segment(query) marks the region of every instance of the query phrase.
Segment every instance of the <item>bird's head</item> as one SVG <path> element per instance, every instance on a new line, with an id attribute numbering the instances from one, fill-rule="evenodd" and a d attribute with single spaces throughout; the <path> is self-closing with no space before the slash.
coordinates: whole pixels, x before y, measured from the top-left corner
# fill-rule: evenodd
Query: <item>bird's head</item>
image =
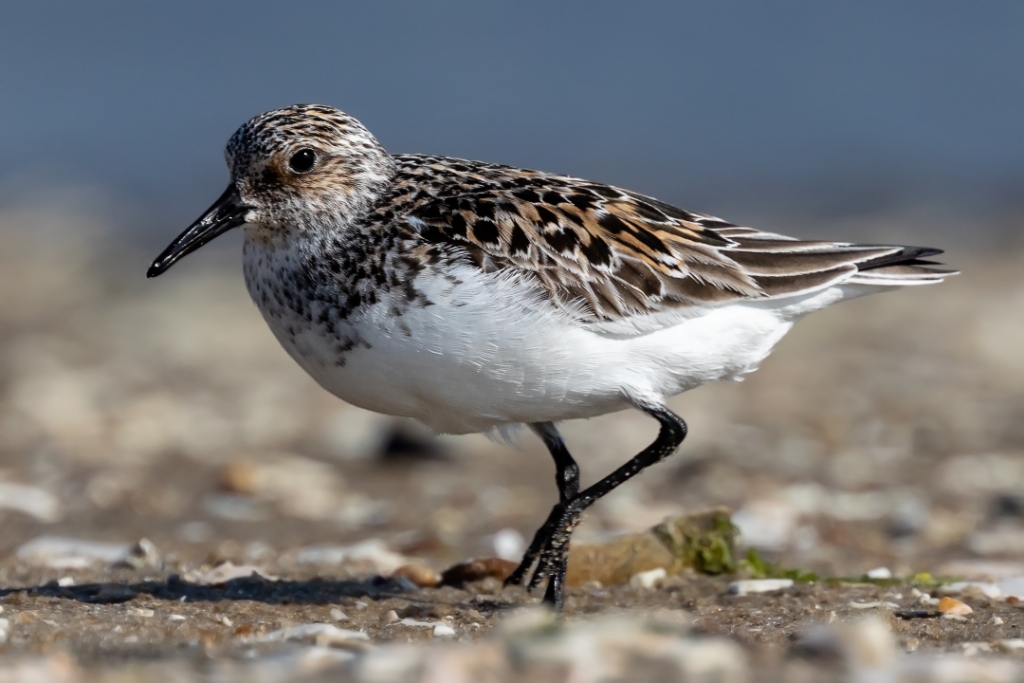
<path id="1" fill-rule="evenodd" d="M 231 172 L 231 181 L 226 191 L 202 216 L 171 243 L 149 268 L 148 277 L 160 275 L 183 257 L 231 229 L 244 225 L 252 238 L 265 241 L 286 240 L 300 232 L 342 226 L 366 213 L 386 189 L 394 173 L 393 160 L 372 135 L 355 119 L 336 109 L 321 105 L 294 105 L 256 116 L 241 126 L 232 136 L 226 148 L 226 159 Z"/>

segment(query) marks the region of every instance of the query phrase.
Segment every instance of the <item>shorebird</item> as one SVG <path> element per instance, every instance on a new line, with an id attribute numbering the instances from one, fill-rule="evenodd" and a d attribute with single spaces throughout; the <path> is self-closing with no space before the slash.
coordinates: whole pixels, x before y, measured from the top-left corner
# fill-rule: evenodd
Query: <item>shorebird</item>
<path id="1" fill-rule="evenodd" d="M 686 422 L 666 407 L 666 399 L 714 380 L 737 379 L 756 368 L 799 317 L 842 300 L 898 287 L 936 283 L 955 272 L 927 259 L 941 249 L 799 240 L 734 224 L 624 189 L 571 177 L 449 157 L 388 153 L 362 124 L 339 110 L 323 105 L 296 105 L 255 116 L 232 134 L 225 153 L 232 179 L 223 195 L 152 263 L 147 276 L 158 276 L 183 257 L 230 229 L 244 229 L 244 276 L 250 295 L 286 352 L 326 390 L 362 409 L 416 419 L 440 433 L 488 432 L 526 424 L 542 439 L 554 459 L 559 498 L 508 582 L 535 588 L 547 579 L 544 601 L 562 607 L 569 537 L 587 507 L 628 479 L 674 452 L 687 434 Z M 578 467 L 555 426 L 558 421 L 596 416 L 629 408 L 640 410 L 661 423 L 656 441 L 608 476 L 580 491 Z"/>

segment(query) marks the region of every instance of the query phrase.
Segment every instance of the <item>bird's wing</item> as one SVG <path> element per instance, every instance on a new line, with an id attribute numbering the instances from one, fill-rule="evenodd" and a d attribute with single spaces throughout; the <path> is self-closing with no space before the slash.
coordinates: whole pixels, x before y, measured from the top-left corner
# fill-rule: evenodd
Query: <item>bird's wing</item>
<path id="1" fill-rule="evenodd" d="M 486 272 L 505 271 L 534 280 L 547 299 L 586 322 L 612 322 L 678 307 L 704 307 L 737 300 L 792 296 L 820 289 L 874 268 L 908 280 L 932 275 L 937 280 L 948 273 L 921 259 L 941 251 L 925 248 L 805 241 L 734 225 L 711 216 L 690 212 L 633 192 L 573 178 L 448 158 L 418 157 L 402 181 L 408 186 L 407 219 L 420 236 L 424 258 L 456 252 Z"/>

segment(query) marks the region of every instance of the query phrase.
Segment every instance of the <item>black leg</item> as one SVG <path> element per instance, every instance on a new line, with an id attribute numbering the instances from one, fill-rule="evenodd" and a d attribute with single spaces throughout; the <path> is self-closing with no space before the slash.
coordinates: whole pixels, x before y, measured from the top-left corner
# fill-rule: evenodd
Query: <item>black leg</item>
<path id="1" fill-rule="evenodd" d="M 570 497 L 560 496 L 560 502 L 554 506 L 548 518 L 537 533 L 519 566 L 507 580 L 505 584 L 520 584 L 536 558 L 540 559 L 528 585 L 531 590 L 548 577 L 544 600 L 560 610 L 564 599 L 564 580 L 567 563 L 569 539 L 584 510 L 609 492 L 647 467 L 660 461 L 675 451 L 686 436 L 687 426 L 682 419 L 664 407 L 643 407 L 642 409 L 661 423 L 661 429 L 655 441 L 640 453 L 609 475 L 590 487 Z M 560 493 L 565 485 L 573 485 L 578 488 L 578 470 L 553 426 L 547 422 L 533 427 L 544 439 L 558 466 Z M 549 441 L 548 433 L 555 436 Z"/>
<path id="2" fill-rule="evenodd" d="M 579 467 L 568 451 L 562 438 L 554 424 L 550 422 L 531 424 L 531 429 L 541 437 L 553 458 L 556 465 L 556 483 L 559 489 L 560 501 L 564 503 L 576 496 L 579 490 Z"/>
<path id="3" fill-rule="evenodd" d="M 552 422 L 530 424 L 531 428 L 545 443 L 556 464 L 556 485 L 558 486 L 560 502 L 553 507 L 548 519 L 537 531 L 519 566 L 505 581 L 505 585 L 517 585 L 521 584 L 553 530 L 552 526 L 557 520 L 558 515 L 566 503 L 577 495 L 579 488 L 579 467 L 568 451 L 562 438 Z"/>

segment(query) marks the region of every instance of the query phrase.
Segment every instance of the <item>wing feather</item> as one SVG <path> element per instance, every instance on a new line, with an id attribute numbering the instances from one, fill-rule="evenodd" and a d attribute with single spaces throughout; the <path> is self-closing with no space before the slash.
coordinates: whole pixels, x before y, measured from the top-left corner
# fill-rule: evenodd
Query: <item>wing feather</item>
<path id="1" fill-rule="evenodd" d="M 441 246 L 432 253 L 464 259 L 487 272 L 508 271 L 533 281 L 551 302 L 585 321 L 612 321 L 684 306 L 712 306 L 736 300 L 791 296 L 811 292 L 858 276 L 858 282 L 884 284 L 935 281 L 952 272 L 920 259 L 941 252 L 926 248 L 805 241 L 728 223 L 716 217 L 690 212 L 636 193 L 573 178 L 455 159 L 407 155 L 399 157 L 398 193 L 407 199 L 401 213 L 424 242 Z"/>

